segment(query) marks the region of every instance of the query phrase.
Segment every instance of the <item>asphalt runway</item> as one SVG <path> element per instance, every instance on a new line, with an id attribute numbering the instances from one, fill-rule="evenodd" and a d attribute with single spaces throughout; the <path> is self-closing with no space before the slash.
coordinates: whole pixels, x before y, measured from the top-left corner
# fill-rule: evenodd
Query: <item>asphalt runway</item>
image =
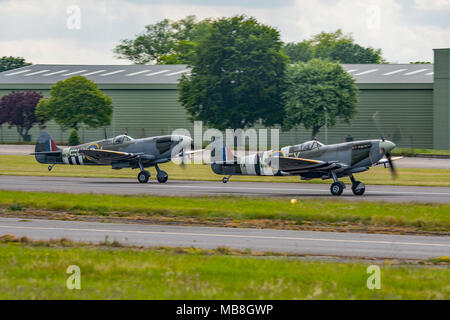
<path id="1" fill-rule="evenodd" d="M 203 181 L 169 180 L 166 184 L 161 184 L 152 179 L 148 184 L 140 184 L 134 179 L 77 178 L 69 177 L 8 176 L 0 176 L 0 189 L 5 190 L 34 191 L 78 193 L 87 193 L 129 195 L 148 194 L 174 196 L 229 195 L 266 197 L 270 196 L 287 197 L 300 199 L 312 197 L 358 201 L 370 201 L 405 202 L 415 201 L 420 202 L 429 202 L 450 203 L 450 187 L 421 187 L 405 186 L 367 185 L 365 196 L 354 196 L 349 185 L 340 197 L 330 196 L 330 184 L 285 183 L 241 182 L 231 181 L 224 185 L 220 180 L 222 178 L 218 176 L 218 181 Z"/>
<path id="2" fill-rule="evenodd" d="M 0 218 L 0 235 L 12 234 L 16 236 L 26 236 L 33 239 L 42 240 L 58 239 L 64 237 L 74 241 L 93 242 L 112 241 L 116 240 L 123 244 L 149 247 L 153 246 L 190 247 L 212 249 L 223 246 L 242 250 L 284 252 L 300 254 L 369 258 L 423 259 L 450 255 L 450 237 L 414 236 L 371 234 L 297 231 L 262 229 L 167 226 L 128 224 L 83 222 L 77 221 L 42 220 L 22 220 L 15 218 Z"/>

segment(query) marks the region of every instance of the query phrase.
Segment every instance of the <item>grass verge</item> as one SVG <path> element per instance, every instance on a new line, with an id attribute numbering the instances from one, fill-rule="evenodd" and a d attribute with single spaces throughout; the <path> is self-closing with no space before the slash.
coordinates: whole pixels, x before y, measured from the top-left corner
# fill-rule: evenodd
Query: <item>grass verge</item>
<path id="1" fill-rule="evenodd" d="M 0 157 L 0 175 L 19 175 L 42 176 L 90 177 L 107 178 L 129 178 L 136 179 L 138 171 L 129 169 L 117 170 L 113 170 L 109 167 L 105 166 L 82 166 L 58 165 L 49 173 L 47 169 L 47 165 L 37 163 L 33 156 L 8 156 L 4 155 Z M 375 167 L 366 172 L 357 175 L 358 180 L 362 181 L 366 184 L 379 185 L 386 185 L 445 186 L 450 186 L 450 170 L 442 169 L 416 169 L 398 168 L 398 179 L 393 180 L 391 176 L 390 170 L 382 167 Z M 171 162 L 161 165 L 161 168 L 169 173 L 169 178 L 179 180 L 189 180 L 220 181 L 221 177 L 213 173 L 209 166 L 205 165 L 187 165 L 187 169 L 184 170 L 174 163 Z M 233 176 L 233 181 L 266 182 L 319 183 L 331 184 L 329 180 L 324 180 L 300 181 L 300 177 L 274 177 L 244 176 Z M 156 177 L 156 172 L 152 167 L 151 171 L 152 177 Z M 341 180 L 350 185 L 350 180 L 347 178 Z"/>
<path id="2" fill-rule="evenodd" d="M 340 262 L 308 261 L 282 257 L 259 257 L 233 254 L 225 249 L 211 250 L 154 248 L 148 249 L 75 244 L 64 240 L 49 242 L 32 242 L 3 237 L 0 241 L 0 299 L 444 299 L 450 299 L 450 274 L 446 266 L 392 264 L 388 261 L 378 263 L 381 270 L 381 289 L 369 290 L 366 285 L 368 277 L 367 267 L 375 262 Z M 81 290 L 68 290 L 66 286 L 68 275 L 65 270 L 71 265 L 78 265 L 81 271 Z"/>
<path id="3" fill-rule="evenodd" d="M 450 156 L 450 150 L 445 150 L 425 149 L 421 149 L 401 148 L 395 148 L 392 152 L 393 155 L 398 156 L 416 157 L 418 154 L 429 155 L 437 155 Z"/>
<path id="4" fill-rule="evenodd" d="M 241 221 L 256 220 L 272 220 L 290 223 L 301 227 L 319 223 L 336 224 L 357 224 L 371 226 L 400 227 L 409 227 L 417 231 L 433 231 L 448 232 L 450 228 L 450 205 L 444 204 L 435 204 L 367 202 L 353 202 L 334 200 L 300 200 L 295 204 L 291 204 L 288 198 L 271 198 L 267 199 L 247 197 L 226 196 L 214 197 L 177 197 L 155 196 L 127 196 L 84 194 L 46 193 L 10 191 L 0 191 L 0 207 L 5 211 L 14 212 L 18 215 L 26 215 L 27 209 L 37 209 L 67 212 L 76 215 L 87 215 L 103 217 L 113 216 L 142 218 L 167 217 L 195 218 L 206 223 L 224 219 L 234 222 L 236 226 L 241 225 Z"/>

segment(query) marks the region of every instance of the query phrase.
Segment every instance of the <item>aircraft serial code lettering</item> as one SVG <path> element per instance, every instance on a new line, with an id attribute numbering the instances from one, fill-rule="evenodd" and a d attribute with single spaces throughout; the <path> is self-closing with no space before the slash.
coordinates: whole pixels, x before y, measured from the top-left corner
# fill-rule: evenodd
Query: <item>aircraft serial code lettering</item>
<path id="1" fill-rule="evenodd" d="M 268 315 L 273 309 L 273 305 L 238 305 L 233 304 L 229 305 L 221 305 L 220 312 L 221 314 L 226 315 L 255 315 L 253 314 L 260 315 Z"/>

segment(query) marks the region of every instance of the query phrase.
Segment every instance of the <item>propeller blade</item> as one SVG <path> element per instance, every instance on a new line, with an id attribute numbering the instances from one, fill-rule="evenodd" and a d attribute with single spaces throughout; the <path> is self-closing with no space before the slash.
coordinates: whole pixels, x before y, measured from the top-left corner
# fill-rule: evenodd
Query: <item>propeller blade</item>
<path id="1" fill-rule="evenodd" d="M 185 151 L 181 152 L 180 156 L 181 158 L 180 166 L 184 171 L 186 168 L 185 161 L 185 157 L 184 152 Z"/>
<path id="2" fill-rule="evenodd" d="M 385 154 L 389 164 L 391 172 L 393 178 L 396 179 L 398 177 L 397 172 L 395 168 L 392 160 L 391 157 L 390 153 L 387 153 Z"/>
<path id="3" fill-rule="evenodd" d="M 380 134 L 381 136 L 381 140 L 384 141 L 385 141 L 385 136 L 381 126 L 380 127 L 379 114 L 377 110 L 372 116 L 371 118 L 374 123 L 377 130 Z"/>

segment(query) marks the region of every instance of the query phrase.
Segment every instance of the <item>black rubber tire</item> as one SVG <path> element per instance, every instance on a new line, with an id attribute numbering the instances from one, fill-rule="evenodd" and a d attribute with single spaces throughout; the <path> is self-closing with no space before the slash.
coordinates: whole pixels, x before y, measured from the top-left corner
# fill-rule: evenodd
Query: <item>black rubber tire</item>
<path id="1" fill-rule="evenodd" d="M 331 185 L 330 190 L 331 194 L 335 196 L 340 196 L 342 193 L 344 189 L 345 186 L 346 185 L 341 182 L 336 182 Z"/>
<path id="2" fill-rule="evenodd" d="M 223 183 L 227 183 L 228 182 L 228 178 L 227 177 L 223 177 L 222 181 Z"/>
<path id="3" fill-rule="evenodd" d="M 150 177 L 150 173 L 148 171 L 144 170 L 144 171 L 139 172 L 138 177 L 137 177 L 139 182 L 142 183 L 146 183 L 148 182 Z"/>
<path id="4" fill-rule="evenodd" d="M 354 195 L 358 196 L 362 196 L 365 192 L 365 185 L 361 182 L 356 180 L 354 184 L 352 184 L 352 191 Z"/>
<path id="5" fill-rule="evenodd" d="M 167 182 L 168 178 L 168 174 L 164 171 L 161 170 L 157 175 L 157 179 L 159 183 L 163 183 Z"/>

